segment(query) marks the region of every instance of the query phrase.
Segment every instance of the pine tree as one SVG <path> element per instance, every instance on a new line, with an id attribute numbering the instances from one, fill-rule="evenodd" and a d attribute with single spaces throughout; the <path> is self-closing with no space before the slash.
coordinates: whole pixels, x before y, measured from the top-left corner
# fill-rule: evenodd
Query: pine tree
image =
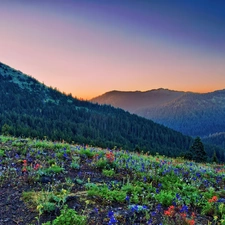
<path id="1" fill-rule="evenodd" d="M 212 162 L 218 163 L 218 160 L 215 149 L 214 152 L 212 159 Z"/>
<path id="2" fill-rule="evenodd" d="M 9 135 L 10 127 L 9 125 L 5 123 L 2 127 L 1 132 L 3 135 Z"/>
<path id="3" fill-rule="evenodd" d="M 200 137 L 196 137 L 198 138 L 195 138 L 193 145 L 191 147 L 190 151 L 192 155 L 192 159 L 197 162 L 205 162 L 207 159 L 207 155 L 204 149 L 204 146 L 202 142 L 201 141 Z"/>

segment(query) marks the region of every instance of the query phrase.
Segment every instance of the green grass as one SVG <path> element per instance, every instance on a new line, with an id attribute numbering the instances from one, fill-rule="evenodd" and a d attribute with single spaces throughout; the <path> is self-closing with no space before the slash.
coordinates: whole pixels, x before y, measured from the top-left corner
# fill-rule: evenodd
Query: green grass
<path id="1" fill-rule="evenodd" d="M 28 207 L 36 212 L 36 219 L 40 222 L 44 213 L 50 214 L 56 210 L 61 210 L 61 214 L 54 221 L 63 221 L 67 214 L 75 213 L 77 218 L 82 223 L 87 224 L 105 222 L 115 219 L 115 224 L 136 223 L 142 219 L 144 224 L 151 220 L 153 224 L 188 224 L 197 224 L 200 217 L 204 224 L 225 224 L 225 207 L 223 199 L 225 199 L 225 166 L 223 165 L 187 161 L 182 158 L 171 158 L 159 155 L 155 156 L 120 150 L 111 150 L 73 145 L 66 143 L 53 142 L 45 140 L 19 139 L 12 137 L 0 136 L 0 140 L 3 144 L 0 154 L 0 159 L 5 169 L 1 171 L 0 182 L 2 186 L 8 183 L 22 188 L 29 183 L 29 191 L 23 190 L 21 198 Z M 82 206 L 82 210 L 75 212 L 68 208 L 66 199 L 74 195 Z M 108 216 L 109 210 L 120 208 L 118 213 Z M 97 208 L 100 213 L 96 214 L 93 218 L 88 216 Z M 41 182 L 47 178 L 47 184 Z M 124 217 L 127 213 L 130 217 Z M 61 224 L 55 222 L 51 224 Z"/>

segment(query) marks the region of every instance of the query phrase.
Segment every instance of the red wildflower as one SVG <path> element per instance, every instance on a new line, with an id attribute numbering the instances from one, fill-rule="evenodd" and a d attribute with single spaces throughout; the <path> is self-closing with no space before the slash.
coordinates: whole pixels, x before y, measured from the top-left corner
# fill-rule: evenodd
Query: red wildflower
<path id="1" fill-rule="evenodd" d="M 169 207 L 169 210 L 174 210 L 175 207 L 173 205 Z"/>
<path id="2" fill-rule="evenodd" d="M 23 166 L 27 166 L 27 160 L 23 160 Z"/>
<path id="3" fill-rule="evenodd" d="M 196 222 L 192 219 L 193 220 L 187 220 L 185 221 L 189 224 L 187 225 L 194 225 L 195 223 Z"/>
<path id="4" fill-rule="evenodd" d="M 175 212 L 174 208 L 175 208 L 173 205 L 169 207 L 167 211 L 166 209 L 164 212 L 164 215 L 172 217 L 173 215 L 174 217 Z"/>
<path id="5" fill-rule="evenodd" d="M 22 172 L 27 172 L 27 168 L 25 167 L 23 167 L 22 170 Z"/>
<path id="6" fill-rule="evenodd" d="M 213 196 L 212 198 L 207 201 L 211 203 L 212 203 L 217 201 L 218 199 L 218 197 L 217 196 Z"/>
<path id="7" fill-rule="evenodd" d="M 38 170 L 40 168 L 40 164 L 37 163 L 34 167 L 35 170 Z"/>
<path id="8" fill-rule="evenodd" d="M 22 172 L 27 172 L 27 160 L 23 160 L 23 165 Z"/>
<path id="9" fill-rule="evenodd" d="M 110 161 L 108 162 L 113 162 L 115 158 L 113 153 L 111 152 L 107 153 L 106 153 L 105 157 L 106 155 L 106 158 Z"/>
<path id="10" fill-rule="evenodd" d="M 180 213 L 181 216 L 184 220 L 186 218 L 187 214 L 185 213 Z"/>
<path id="11" fill-rule="evenodd" d="M 164 215 L 168 216 L 172 215 L 171 214 L 169 210 L 165 210 L 164 213 Z"/>

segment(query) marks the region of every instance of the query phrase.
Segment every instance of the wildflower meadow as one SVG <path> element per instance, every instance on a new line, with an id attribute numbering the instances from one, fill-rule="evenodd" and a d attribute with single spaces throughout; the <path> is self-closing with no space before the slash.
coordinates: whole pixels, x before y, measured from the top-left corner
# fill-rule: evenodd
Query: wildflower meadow
<path id="1" fill-rule="evenodd" d="M 225 225 L 225 166 L 213 163 L 197 163 L 179 158 L 170 158 L 156 154 L 132 152 L 115 148 L 111 149 L 104 149 L 61 142 L 52 142 L 44 140 L 17 138 L 6 136 L 0 136 L 0 224 L 6 225 L 42 225 L 69 225 L 73 224 L 80 225 L 137 225 L 141 224 L 156 225 Z"/>

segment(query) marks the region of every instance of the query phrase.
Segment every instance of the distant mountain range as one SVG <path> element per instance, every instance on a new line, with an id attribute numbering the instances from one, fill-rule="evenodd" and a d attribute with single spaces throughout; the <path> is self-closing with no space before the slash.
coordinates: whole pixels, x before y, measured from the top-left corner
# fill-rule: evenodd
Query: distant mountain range
<path id="1" fill-rule="evenodd" d="M 119 148 L 130 150 L 150 152 L 152 154 L 158 153 L 170 156 L 177 156 L 188 150 L 193 141 L 191 138 L 171 129 L 167 128 L 152 121 L 129 113 L 121 109 L 116 109 L 110 106 L 103 106 L 86 101 L 82 101 L 60 92 L 55 88 L 48 87 L 29 76 L 0 62 L 0 133 L 18 136 L 41 138 L 47 138 L 53 140 L 65 140 L 65 141 L 102 147 Z M 211 158 L 212 154 L 209 150 L 209 155 Z"/>
<path id="2" fill-rule="evenodd" d="M 91 101 L 101 104 L 107 104 L 124 109 L 130 112 L 154 121 L 161 124 L 190 136 L 199 136 L 209 143 L 216 143 L 225 149 L 225 136 L 220 134 L 225 132 L 225 89 L 203 94 L 190 92 L 175 91 L 161 88 L 144 92 L 136 91 L 132 92 L 114 91 L 108 92 L 98 97 L 92 99 Z"/>

